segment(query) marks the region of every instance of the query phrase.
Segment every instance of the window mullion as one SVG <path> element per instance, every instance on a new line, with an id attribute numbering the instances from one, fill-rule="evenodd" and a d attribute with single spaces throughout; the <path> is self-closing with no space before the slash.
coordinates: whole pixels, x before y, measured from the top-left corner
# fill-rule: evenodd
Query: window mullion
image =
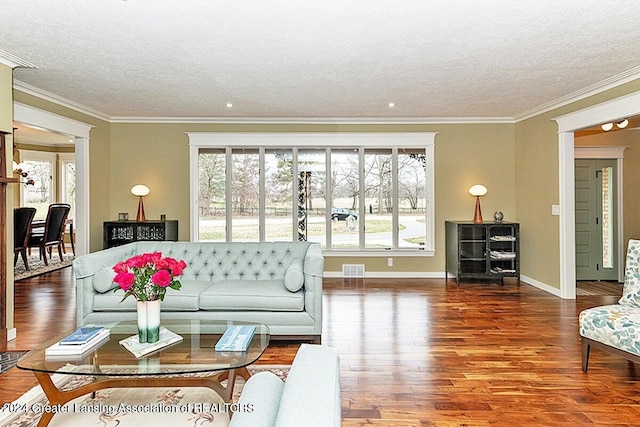
<path id="1" fill-rule="evenodd" d="M 365 249 L 365 221 L 361 220 L 365 218 L 365 196 L 364 192 L 365 186 L 365 170 L 364 172 L 365 165 L 364 158 L 365 154 L 365 150 L 364 146 L 360 146 L 359 149 L 358 163 L 359 179 L 359 187 L 358 192 L 359 206 L 358 217 L 361 219 L 358 221 L 359 229 L 359 246 L 360 250 Z"/>
<path id="2" fill-rule="evenodd" d="M 392 216 L 392 247 L 395 249 L 399 248 L 399 212 L 398 171 L 399 164 L 398 163 L 398 147 L 394 146 L 392 149 L 392 201 L 393 205 Z"/>
<path id="3" fill-rule="evenodd" d="M 259 241 L 264 243 L 266 236 L 266 220 L 265 216 L 266 208 L 266 200 L 265 179 L 266 173 L 265 166 L 266 168 L 265 157 L 265 146 L 259 148 Z"/>
<path id="4" fill-rule="evenodd" d="M 292 194 L 291 200 L 292 206 L 292 210 L 293 214 L 291 220 L 293 241 L 298 241 L 298 195 L 299 191 L 298 186 L 298 148 L 293 146 L 292 151 L 292 183 L 291 188 Z"/>
<path id="5" fill-rule="evenodd" d="M 229 145 L 225 149 L 226 158 L 225 163 L 226 167 L 225 172 L 225 194 L 226 202 L 225 200 L 226 207 L 225 211 L 226 217 L 226 223 L 225 227 L 226 241 L 231 243 L 232 237 L 232 214 L 233 216 L 232 207 L 232 174 L 233 170 L 232 155 L 232 149 Z"/>

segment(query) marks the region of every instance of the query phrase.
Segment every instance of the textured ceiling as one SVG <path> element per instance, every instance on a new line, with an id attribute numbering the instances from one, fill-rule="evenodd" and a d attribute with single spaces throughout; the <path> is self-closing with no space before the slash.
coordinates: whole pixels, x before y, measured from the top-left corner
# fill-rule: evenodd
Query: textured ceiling
<path id="1" fill-rule="evenodd" d="M 3 2 L 0 49 L 35 65 L 38 69 L 15 69 L 17 85 L 48 94 L 111 119 L 128 117 L 235 118 L 516 118 L 618 76 L 640 71 L 640 8 L 635 0 L 539 0 L 528 2 L 505 0 L 383 0 L 263 1 L 223 2 L 215 0 L 65 0 L 22 0 Z"/>

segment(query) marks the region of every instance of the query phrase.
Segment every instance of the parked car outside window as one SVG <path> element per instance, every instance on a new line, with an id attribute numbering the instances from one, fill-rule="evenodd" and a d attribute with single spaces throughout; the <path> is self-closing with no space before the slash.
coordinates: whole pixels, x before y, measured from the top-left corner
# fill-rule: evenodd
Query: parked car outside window
<path id="1" fill-rule="evenodd" d="M 359 219 L 358 218 L 358 214 L 353 211 L 345 208 L 332 208 L 331 215 L 332 220 L 335 221 L 342 221 L 347 220 L 347 218 L 351 216 L 355 220 Z"/>

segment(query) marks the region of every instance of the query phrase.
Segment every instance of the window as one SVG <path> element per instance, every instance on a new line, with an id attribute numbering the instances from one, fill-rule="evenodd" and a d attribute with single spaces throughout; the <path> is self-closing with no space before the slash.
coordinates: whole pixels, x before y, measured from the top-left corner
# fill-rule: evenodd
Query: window
<path id="1" fill-rule="evenodd" d="M 326 251 L 358 252 L 397 251 L 433 253 L 434 238 L 433 173 L 434 133 L 190 133 L 192 216 L 192 239 L 203 241 L 280 241 L 302 240 L 319 242 Z"/>
<path id="2" fill-rule="evenodd" d="M 36 207 L 36 219 L 45 219 L 48 211 L 48 207 L 51 203 L 62 202 L 71 204 L 70 218 L 74 218 L 76 189 L 75 157 L 74 153 L 59 153 L 24 150 L 19 150 L 21 161 L 20 165 L 34 181 L 34 185 L 22 185 L 20 192 L 20 206 Z"/>
<path id="3" fill-rule="evenodd" d="M 36 219 L 44 219 L 47 213 L 49 204 L 55 203 L 55 174 L 56 156 L 54 153 L 20 150 L 21 168 L 28 173 L 29 177 L 34 180 L 34 185 L 21 185 L 20 202 L 21 206 L 36 207 Z"/>

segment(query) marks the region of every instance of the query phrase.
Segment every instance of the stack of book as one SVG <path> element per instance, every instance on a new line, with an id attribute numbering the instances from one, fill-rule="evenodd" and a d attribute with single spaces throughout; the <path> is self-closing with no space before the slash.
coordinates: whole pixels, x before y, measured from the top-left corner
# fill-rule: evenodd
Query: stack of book
<path id="1" fill-rule="evenodd" d="M 85 326 L 78 329 L 71 334 L 46 349 L 45 350 L 45 357 L 49 359 L 82 358 L 97 348 L 109 339 L 110 334 L 110 330 L 102 326 Z"/>

